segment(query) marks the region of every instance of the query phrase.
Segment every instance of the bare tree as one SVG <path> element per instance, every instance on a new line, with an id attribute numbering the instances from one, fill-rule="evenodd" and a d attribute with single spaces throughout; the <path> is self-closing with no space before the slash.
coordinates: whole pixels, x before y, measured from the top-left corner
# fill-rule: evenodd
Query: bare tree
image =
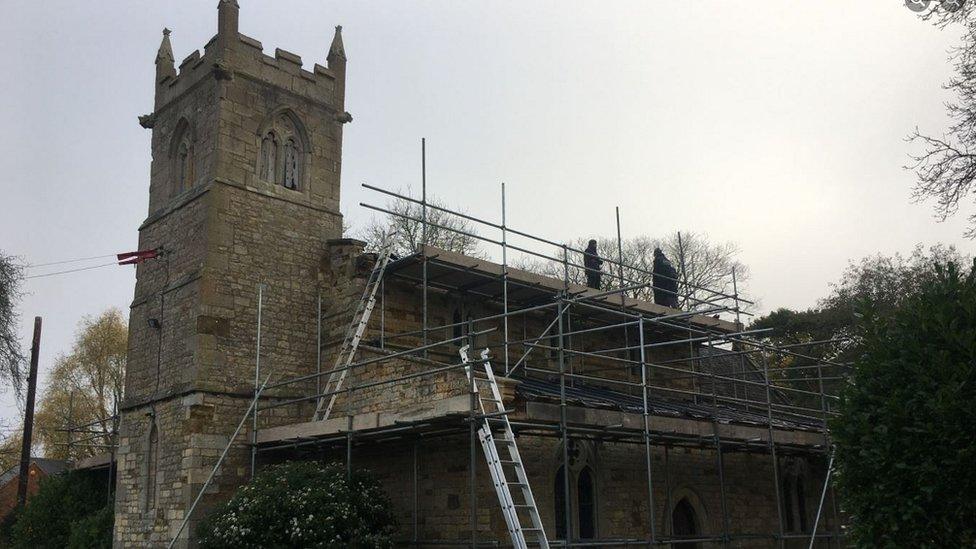
<path id="1" fill-rule="evenodd" d="M 23 267 L 17 263 L 16 258 L 7 256 L 0 252 L 0 381 L 10 384 L 14 391 L 16 397 L 20 399 L 23 379 L 24 355 L 17 334 L 17 328 L 19 317 L 16 306 L 21 296 L 20 285 L 23 278 Z"/>
<path id="2" fill-rule="evenodd" d="M 951 122 L 947 133 L 941 136 L 925 135 L 917 129 L 907 138 L 921 150 L 910 154 L 912 161 L 906 168 L 916 171 L 917 179 L 912 195 L 916 202 L 934 200 L 936 215 L 941 222 L 954 215 L 958 210 L 961 202 L 966 201 L 976 190 L 976 18 L 973 3 L 959 0 L 943 0 L 935 3 L 916 1 L 920 8 L 923 4 L 932 9 L 920 13 L 921 17 L 941 27 L 961 25 L 965 28 L 962 45 L 949 51 L 956 75 L 943 86 L 955 94 L 955 100 L 946 104 L 948 116 Z M 970 224 L 964 235 L 969 238 L 976 238 L 976 213 L 968 217 Z"/>
<path id="3" fill-rule="evenodd" d="M 684 287 L 682 301 L 683 307 L 689 309 L 710 308 L 704 302 L 713 301 L 719 297 L 715 292 L 732 296 L 734 289 L 732 273 L 734 269 L 737 288 L 740 295 L 749 276 L 748 268 L 736 259 L 741 251 L 735 242 L 710 242 L 706 234 L 690 232 L 680 234 L 676 232 L 665 237 L 662 248 L 677 265 L 680 275 L 679 288 Z"/>
<path id="4" fill-rule="evenodd" d="M 706 302 L 719 299 L 715 292 L 731 295 L 733 291 L 732 272 L 734 268 L 740 296 L 749 277 L 748 268 L 736 259 L 740 251 L 734 242 L 712 242 L 704 233 L 684 232 L 673 232 L 662 238 L 639 236 L 622 240 L 619 249 L 616 237 L 597 237 L 597 248 L 601 257 L 609 261 L 603 265 L 602 288 L 608 290 L 641 285 L 647 285 L 625 291 L 628 296 L 647 301 L 653 301 L 652 277 L 653 267 L 653 250 L 658 247 L 671 259 L 679 273 L 679 301 L 683 309 L 698 310 L 711 308 Z M 581 252 L 572 250 L 583 250 L 590 238 L 578 238 L 567 243 L 566 262 L 562 261 L 564 252 L 562 247 L 556 249 L 553 255 L 561 260 L 530 259 L 522 258 L 515 261 L 513 266 L 560 279 L 567 275 L 571 283 L 584 285 L 586 281 Z M 623 280 L 621 285 L 621 263 Z"/>
<path id="5" fill-rule="evenodd" d="M 386 233 L 392 230 L 396 230 L 393 253 L 402 256 L 414 253 L 424 241 L 423 207 L 419 204 L 400 198 L 394 198 L 387 202 L 386 209 L 397 214 L 384 217 L 373 217 L 359 234 L 367 243 L 369 249 L 376 249 Z M 477 234 L 470 221 L 435 208 L 427 207 L 426 219 L 428 223 L 426 232 L 427 244 L 446 250 L 471 256 L 483 257 L 478 239 L 470 235 Z M 446 208 L 442 202 L 432 199 L 428 204 L 440 208 Z"/>
<path id="6" fill-rule="evenodd" d="M 22 436 L 20 430 L 12 427 L 8 422 L 3 422 L 2 427 L 10 432 L 0 440 L 0 473 L 5 472 L 18 465 L 21 456 Z"/>

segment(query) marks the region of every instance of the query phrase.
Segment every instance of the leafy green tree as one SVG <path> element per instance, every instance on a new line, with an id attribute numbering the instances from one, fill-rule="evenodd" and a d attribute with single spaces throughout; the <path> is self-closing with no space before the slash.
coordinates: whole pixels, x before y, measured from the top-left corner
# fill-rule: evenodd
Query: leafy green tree
<path id="1" fill-rule="evenodd" d="M 67 546 L 68 549 L 110 549 L 112 545 L 112 532 L 114 521 L 114 510 L 112 506 L 106 505 L 96 512 L 72 523 Z"/>
<path id="2" fill-rule="evenodd" d="M 856 547 L 904 547 L 935 548 L 976 546 L 976 451 L 976 417 L 972 414 L 976 397 L 976 267 L 963 275 L 955 263 L 934 267 L 932 277 L 892 309 L 876 302 L 863 301 L 863 321 L 859 324 L 860 350 L 851 379 L 842 393 L 839 416 L 832 421 L 832 432 L 836 445 L 836 478 L 844 510 L 851 515 L 851 535 Z"/>
<path id="3" fill-rule="evenodd" d="M 820 360 L 840 365 L 850 363 L 860 352 L 859 334 L 855 330 L 859 315 L 857 303 L 870 303 L 878 316 L 888 316 L 933 283 L 936 277 L 936 266 L 950 262 L 961 263 L 968 261 L 954 248 L 938 245 L 926 249 L 918 244 L 908 256 L 899 254 L 870 256 L 851 263 L 837 282 L 831 285 L 830 293 L 814 307 L 804 310 L 778 309 L 753 321 L 749 329 L 774 329 L 765 338 L 770 343 L 780 346 L 793 346 L 794 355 L 770 353 L 767 358 L 772 367 L 771 375 L 776 382 L 811 392 L 820 392 L 820 377 L 828 378 L 823 383 L 825 392 L 836 395 L 842 385 L 841 379 L 850 369 L 839 366 L 814 367 Z M 814 408 L 820 408 L 819 397 L 793 393 L 794 400 Z M 826 343 L 809 345 L 820 340 Z"/>
<path id="4" fill-rule="evenodd" d="M 100 541 L 93 543 L 91 517 L 106 510 L 106 486 L 83 472 L 69 472 L 46 477 L 40 483 L 39 490 L 20 511 L 11 529 L 10 546 L 16 549 L 59 549 L 72 546 L 69 541 L 74 537 L 85 540 L 86 547 L 103 547 L 106 537 L 111 544 L 111 521 L 106 534 L 103 522 Z"/>
<path id="5" fill-rule="evenodd" d="M 396 522 L 391 510 L 391 504 L 378 483 L 367 474 L 357 473 L 347 480 L 345 468 L 336 464 L 323 465 L 309 462 L 293 462 L 268 467 L 242 488 L 225 504 L 213 512 L 199 527 L 200 547 L 207 548 L 320 547 L 325 548 L 355 547 L 370 548 L 392 547 L 392 537 L 396 530 Z"/>

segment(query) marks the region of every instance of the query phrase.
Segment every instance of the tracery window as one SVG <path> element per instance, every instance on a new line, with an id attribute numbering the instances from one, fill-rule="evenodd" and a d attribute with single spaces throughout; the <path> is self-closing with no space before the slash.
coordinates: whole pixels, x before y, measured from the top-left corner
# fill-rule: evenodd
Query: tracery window
<path id="1" fill-rule="evenodd" d="M 268 131 L 262 139 L 261 148 L 261 154 L 258 172 L 261 178 L 269 182 L 275 181 L 276 163 L 276 157 L 278 142 L 274 131 Z"/>
<path id="2" fill-rule="evenodd" d="M 806 495 L 802 476 L 798 474 L 791 474 L 784 477 L 781 495 L 782 496 L 783 512 L 785 523 L 785 529 L 790 532 L 805 532 L 807 529 L 807 522 Z"/>
<path id="3" fill-rule="evenodd" d="M 572 455 L 579 452 L 573 452 L 570 456 L 570 469 L 569 496 L 571 504 L 572 520 L 566 521 L 566 495 L 565 474 L 566 468 L 560 465 L 555 475 L 553 489 L 553 497 L 556 534 L 556 539 L 566 539 L 568 529 L 573 531 L 573 539 L 593 539 L 597 537 L 597 505 L 595 479 L 594 471 L 589 465 L 585 465 L 586 458 Z"/>
<path id="4" fill-rule="evenodd" d="M 780 479 L 781 486 L 780 497 L 785 530 L 789 532 L 806 532 L 808 527 L 807 512 L 807 497 L 805 481 L 808 477 L 809 471 L 807 464 L 801 460 L 786 458 L 781 458 L 780 463 L 781 474 Z"/>
<path id="5" fill-rule="evenodd" d="M 261 180 L 292 190 L 301 190 L 304 165 L 305 151 L 304 142 L 298 124 L 293 115 L 282 113 L 274 118 L 261 133 L 261 138 L 257 172 Z"/>
<path id="6" fill-rule="evenodd" d="M 289 189 L 298 190 L 299 166 L 299 153 L 297 145 L 293 138 L 289 138 L 285 143 L 283 186 Z"/>

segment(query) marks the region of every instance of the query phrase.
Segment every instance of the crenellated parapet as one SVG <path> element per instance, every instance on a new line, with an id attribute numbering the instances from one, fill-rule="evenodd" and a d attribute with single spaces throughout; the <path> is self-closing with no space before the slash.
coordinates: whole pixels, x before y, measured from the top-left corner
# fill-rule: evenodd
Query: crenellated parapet
<path id="1" fill-rule="evenodd" d="M 155 112 L 165 109 L 169 104 L 209 78 L 224 80 L 237 76 L 258 80 L 332 109 L 339 115 L 344 114 L 344 96 L 346 59 L 341 37 L 341 26 L 337 28 L 325 65 L 314 63 L 311 70 L 304 68 L 301 56 L 277 47 L 273 56 L 266 54 L 260 41 L 235 31 L 226 41 L 219 33 L 207 43 L 202 54 L 198 49 L 183 58 L 177 68 L 174 64 L 169 29 L 164 29 L 164 37 L 156 59 L 156 91 Z"/>
<path id="2" fill-rule="evenodd" d="M 193 51 L 176 64 L 170 29 L 165 29 L 155 59 L 155 99 L 153 112 L 139 117 L 140 125 L 153 130 L 153 157 L 150 214 L 173 207 L 190 189 L 216 181 L 230 182 L 290 200 L 297 200 L 331 211 L 337 211 L 342 125 L 353 120 L 344 105 L 347 58 L 339 25 L 335 29 L 324 63 L 306 66 L 300 55 L 278 47 L 267 54 L 260 41 L 239 32 L 239 8 L 234 0 L 219 1 L 217 33 L 202 49 Z M 182 128 L 189 128 L 191 139 L 185 139 Z"/>

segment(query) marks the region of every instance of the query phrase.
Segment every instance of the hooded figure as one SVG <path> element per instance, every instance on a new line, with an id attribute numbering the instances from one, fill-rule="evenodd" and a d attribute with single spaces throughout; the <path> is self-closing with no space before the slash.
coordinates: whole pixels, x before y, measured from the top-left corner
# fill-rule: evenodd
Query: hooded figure
<path id="1" fill-rule="evenodd" d="M 584 253 L 583 264 L 584 264 L 587 281 L 587 286 L 599 290 L 601 286 L 601 280 L 602 274 L 601 270 L 603 261 L 597 254 L 597 241 L 591 239 Z"/>
<path id="2" fill-rule="evenodd" d="M 653 271 L 652 281 L 653 285 L 654 303 L 673 308 L 678 308 L 678 273 L 671 262 L 665 255 L 660 248 L 655 248 L 654 252 Z"/>

